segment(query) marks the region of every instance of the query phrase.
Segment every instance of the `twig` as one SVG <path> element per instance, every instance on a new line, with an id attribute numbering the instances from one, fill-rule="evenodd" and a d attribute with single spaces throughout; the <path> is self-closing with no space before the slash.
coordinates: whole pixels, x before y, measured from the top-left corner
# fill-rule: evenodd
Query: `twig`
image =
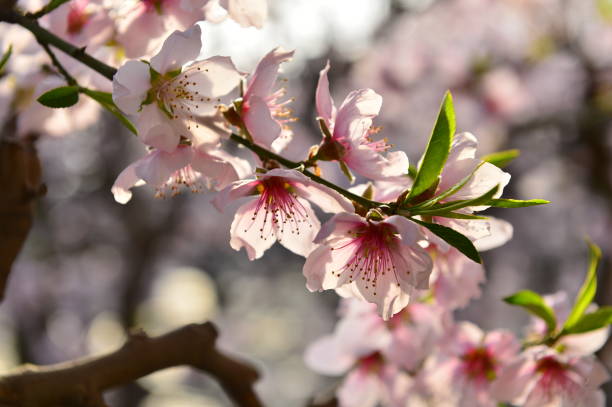
<path id="1" fill-rule="evenodd" d="M 50 57 L 52 64 L 56 67 L 59 72 L 65 79 L 68 85 L 74 86 L 77 85 L 77 81 L 63 66 L 59 61 L 54 53 L 46 43 L 42 42 L 37 38 L 38 42 L 48 55 Z"/>
<path id="2" fill-rule="evenodd" d="M 110 80 L 112 80 L 117 70 L 93 57 L 86 52 L 84 48 L 78 48 L 67 42 L 40 26 L 36 20 L 25 16 L 13 11 L 8 11 L 0 10 L 0 21 L 3 21 L 20 25 L 30 31 L 36 38 L 38 42 L 54 46 L 68 55 L 95 70 Z"/>
<path id="3" fill-rule="evenodd" d="M 231 140 L 246 147 L 263 159 L 272 159 L 288 168 L 297 169 L 301 167 L 302 163 L 289 160 L 264 148 L 257 145 L 236 134 L 232 134 L 230 137 Z M 314 181 L 330 188 L 338 192 L 347 198 L 363 206 L 367 209 L 379 207 L 387 204 L 371 200 L 368 199 L 355 194 L 335 184 L 320 177 L 305 169 L 301 170 L 301 172 Z"/>
<path id="4" fill-rule="evenodd" d="M 258 407 L 262 405 L 253 389 L 253 385 L 258 378 L 258 373 L 252 366 L 229 357 L 218 351 L 215 346 L 217 331 L 212 323 L 188 325 L 161 336 L 152 338 L 143 333 L 133 334 L 121 348 L 109 354 L 47 366 L 39 366 L 27 365 L 14 372 L 0 377 L 0 406 L 39 407 L 73 406 L 86 407 L 100 407 L 105 405 L 101 395 L 106 390 L 132 382 L 153 372 L 170 367 L 184 365 L 193 367 L 207 373 L 216 379 L 231 399 L 240 407 Z"/>

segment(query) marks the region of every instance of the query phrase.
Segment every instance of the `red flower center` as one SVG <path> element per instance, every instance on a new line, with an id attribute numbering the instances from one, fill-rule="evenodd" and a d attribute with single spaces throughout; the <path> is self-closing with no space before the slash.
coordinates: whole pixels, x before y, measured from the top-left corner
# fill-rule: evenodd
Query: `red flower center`
<path id="1" fill-rule="evenodd" d="M 475 379 L 491 381 L 496 377 L 496 369 L 495 371 L 496 363 L 494 357 L 486 347 L 479 347 L 471 349 L 462 356 L 463 365 L 462 365 L 464 373 L 470 378 Z"/>

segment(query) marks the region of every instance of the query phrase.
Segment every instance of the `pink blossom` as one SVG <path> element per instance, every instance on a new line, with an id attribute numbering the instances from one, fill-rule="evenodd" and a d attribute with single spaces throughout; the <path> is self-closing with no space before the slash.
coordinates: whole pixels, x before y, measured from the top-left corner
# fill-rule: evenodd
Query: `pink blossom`
<path id="1" fill-rule="evenodd" d="M 219 0 L 221 6 L 223 6 L 227 11 L 229 16 L 243 27 L 253 26 L 257 28 L 262 28 L 268 14 L 268 7 L 267 0 Z"/>
<path id="2" fill-rule="evenodd" d="M 346 374 L 345 379 L 337 391 L 337 396 L 341 406 L 352 407 L 374 407 L 380 402 L 388 404 L 391 399 L 394 385 L 399 376 L 398 368 L 387 364 L 381 351 L 389 345 L 391 338 L 390 334 L 385 323 L 371 306 L 355 299 L 343 300 L 345 314 L 336 326 L 333 335 L 322 337 L 309 346 L 305 354 L 305 362 L 310 368 L 319 373 L 335 376 Z"/>
<path id="3" fill-rule="evenodd" d="M 537 407 L 541 406 L 560 407 L 603 407 L 605 403 L 604 393 L 597 388 L 609 379 L 609 375 L 603 365 L 592 356 L 572 356 L 562 355 L 549 348 L 543 346 L 539 346 L 526 350 L 518 360 L 505 368 L 492 387 L 492 391 L 500 401 L 505 401 L 515 403 L 525 407 Z"/>
<path id="4" fill-rule="evenodd" d="M 350 92 L 338 110 L 330 96 L 328 74 L 330 67 L 329 62 L 321 72 L 316 92 L 316 102 L 318 115 L 323 119 L 331 137 L 325 136 L 317 155 L 324 160 L 333 160 L 343 162 L 351 169 L 359 174 L 372 179 L 381 179 L 406 174 L 408 169 L 408 159 L 404 152 L 399 151 L 388 153 L 385 158 L 381 153 L 392 147 L 383 140 L 374 141 L 370 138 L 377 130 L 372 127 L 372 121 L 378 114 L 382 105 L 382 97 L 370 89 L 362 89 Z"/>
<path id="5" fill-rule="evenodd" d="M 188 188 L 193 192 L 199 192 L 205 188 L 221 189 L 245 175 L 249 168 L 248 163 L 221 150 L 208 150 L 180 144 L 172 153 L 161 150 L 153 150 L 144 157 L 130 165 L 122 171 L 116 180 L 112 188 L 112 192 L 116 201 L 123 204 L 127 203 L 132 197 L 131 187 L 148 184 L 156 188 L 156 196 L 160 197 L 173 196 L 180 193 L 181 186 Z"/>
<path id="6" fill-rule="evenodd" d="M 136 125 L 139 136 L 145 144 L 169 152 L 173 152 L 182 137 L 197 145 L 205 144 L 214 146 L 219 140 L 219 133 L 205 124 L 206 118 L 216 115 L 220 98 L 230 92 L 239 84 L 241 76 L 229 58 L 217 56 L 186 65 L 197 58 L 202 47 L 200 27 L 196 25 L 183 32 L 176 31 L 167 38 L 160 52 L 151 59 L 150 65 L 141 61 L 129 61 L 120 68 L 113 80 L 113 99 L 119 108 L 128 114 L 136 115 Z"/>
<path id="7" fill-rule="evenodd" d="M 220 22 L 226 17 L 230 17 L 245 27 L 254 26 L 260 29 L 268 16 L 267 0 L 127 0 L 114 0 L 113 12 L 117 15 L 119 35 L 117 39 L 124 47 L 127 58 L 137 58 L 150 55 L 158 49 L 166 33 L 176 30 L 183 30 L 201 20 Z"/>
<path id="8" fill-rule="evenodd" d="M 426 358 L 432 354 L 445 329 L 448 316 L 444 309 L 435 305 L 420 303 L 412 303 L 391 318 L 388 322 L 389 329 L 391 333 L 391 340 L 389 344 L 383 351 L 386 359 L 410 372 L 415 372 L 421 367 Z"/>
<path id="9" fill-rule="evenodd" d="M 144 0 L 134 1 L 116 0 L 113 12 L 117 14 L 118 32 L 117 41 L 124 46 L 126 57 L 131 58 L 138 58 L 150 55 L 158 49 L 167 33 L 176 30 L 184 30 L 205 17 L 204 7 L 208 0 Z"/>
<path id="10" fill-rule="evenodd" d="M 437 304 L 447 309 L 451 310 L 467 306 L 470 300 L 480 297 L 481 293 L 480 285 L 485 282 L 485 272 L 482 265 L 474 262 L 469 259 L 454 248 L 450 248 L 447 252 L 438 252 L 434 257 L 434 266 L 430 282 L 432 292 Z"/>
<path id="11" fill-rule="evenodd" d="M 493 331 L 486 334 L 473 324 L 466 322 L 462 322 L 450 333 L 441 349 L 441 353 L 436 356 L 434 362 L 428 366 L 427 379 L 432 390 L 456 406 L 463 407 L 496 407 L 498 401 L 492 396 L 490 391 L 492 382 L 500 373 L 504 367 L 513 361 L 519 351 L 520 345 L 511 333 L 503 331 Z"/>
<path id="12" fill-rule="evenodd" d="M 426 289 L 432 268 L 432 261 L 428 254 L 418 243 L 421 238 L 418 229 L 412 222 L 401 216 L 392 216 L 382 221 L 367 220 L 355 214 L 341 213 L 331 218 L 322 228 L 314 242 L 321 245 L 309 255 L 303 269 L 308 289 L 312 291 L 338 288 L 340 295 L 356 297 L 377 304 L 379 313 L 384 319 L 388 319 L 407 305 L 416 289 Z"/>
<path id="13" fill-rule="evenodd" d="M 472 174 L 468 182 L 458 191 L 441 201 L 442 202 L 473 199 L 482 195 L 499 184 L 499 189 L 495 197 L 500 197 L 511 176 L 494 165 L 475 158 L 478 144 L 476 137 L 469 133 L 462 133 L 455 136 L 446 164 L 441 174 L 436 194 L 444 192 Z M 511 224 L 503 220 L 491 217 L 485 220 L 474 220 L 434 217 L 435 222 L 451 228 L 463 234 L 472 240 L 477 249 L 482 251 L 498 247 L 505 243 L 512 237 L 513 229 Z M 440 250 L 445 251 L 451 248 L 448 244 L 429 232 L 425 231 L 429 238 Z M 461 209 L 457 212 L 469 214 L 487 209 L 489 206 L 475 206 Z"/>
<path id="14" fill-rule="evenodd" d="M 291 121 L 289 108 L 285 107 L 290 100 L 281 101 L 285 94 L 285 88 L 274 90 L 280 64 L 290 60 L 294 53 L 293 51 L 285 52 L 277 47 L 263 57 L 248 80 L 242 103 L 242 119 L 250 135 L 255 142 L 267 148 L 271 148 L 277 152 L 281 151 L 292 138 L 292 132 L 287 123 Z"/>
<path id="15" fill-rule="evenodd" d="M 98 46 L 109 40 L 113 33 L 113 22 L 104 8 L 101 0 L 74 0 L 62 5 L 48 15 L 48 22 L 50 31 L 65 39 L 74 45 L 80 47 L 84 46 L 93 47 Z"/>
<path id="16" fill-rule="evenodd" d="M 311 180 L 296 170 L 274 169 L 264 174 L 259 174 L 257 178 L 235 182 L 219 193 L 213 203 L 221 212 L 231 201 L 244 197 L 251 198 L 237 210 L 232 224 L 230 244 L 233 249 L 238 250 L 245 246 L 250 260 L 257 259 L 278 240 L 283 246 L 297 254 L 305 256 L 311 252 L 314 237 L 320 229 L 320 224 L 308 201 L 313 202 L 323 210 L 329 212 L 339 212 L 353 210 L 352 204 L 338 193 Z"/>

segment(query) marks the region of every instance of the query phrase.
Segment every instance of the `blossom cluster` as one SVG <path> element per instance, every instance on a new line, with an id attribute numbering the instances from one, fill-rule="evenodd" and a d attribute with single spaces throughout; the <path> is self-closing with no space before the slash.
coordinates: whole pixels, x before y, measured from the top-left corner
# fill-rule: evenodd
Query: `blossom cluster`
<path id="1" fill-rule="evenodd" d="M 213 203 L 222 211 L 235 200 L 246 200 L 237 210 L 230 231 L 230 245 L 237 250 L 245 248 L 251 260 L 260 258 L 276 241 L 293 252 L 306 257 L 303 271 L 310 291 L 336 289 L 343 295 L 353 296 L 377 304 L 379 313 L 386 319 L 401 311 L 410 301 L 428 288 L 433 267 L 431 251 L 434 246 L 446 252 L 452 247 L 437 235 L 397 211 L 393 214 L 376 207 L 364 208 L 336 190 L 315 181 L 298 168 L 283 169 L 271 156 L 256 155 L 258 168 L 224 150 L 222 140 L 233 135 L 273 153 L 281 151 L 293 137 L 284 89 L 275 86 L 280 65 L 294 54 L 276 48 L 263 57 L 249 77 L 238 71 L 228 57 L 197 58 L 202 48 L 200 27 L 196 25 L 185 31 L 173 32 L 150 62 L 129 61 L 120 68 L 113 81 L 113 100 L 122 111 L 134 117 L 139 138 L 149 149 L 148 154 L 125 169 L 112 187 L 116 200 L 125 204 L 131 197 L 131 188 L 144 183 L 154 186 L 160 196 L 177 193 L 183 185 L 195 191 L 207 188 L 220 190 Z M 338 162 L 347 174 L 354 172 L 373 181 L 367 186 L 354 186 L 355 193 L 367 189 L 373 200 L 383 206 L 390 206 L 404 198 L 412 186 L 407 155 L 401 151 L 387 152 L 391 147 L 384 139 L 376 140 L 373 120 L 381 109 L 382 97 L 370 88 L 351 91 L 338 109 L 330 96 L 327 64 L 321 72 L 316 92 L 316 106 L 322 133 L 321 144 L 312 148 L 301 165 L 319 171 L 318 160 Z M 482 250 L 498 246 L 510 238 L 513 228 L 505 221 L 473 215 L 488 207 L 475 201 L 485 195 L 491 200 L 499 197 L 510 176 L 498 167 L 476 157 L 477 139 L 469 133 L 452 134 L 447 158 L 435 185 L 418 198 L 422 201 L 435 196 L 439 210 L 427 206 L 421 219 L 459 231 Z M 311 203 L 333 216 L 321 225 Z M 454 213 L 448 205 L 463 203 Z M 241 87 L 241 95 L 230 93 Z"/>
<path id="2" fill-rule="evenodd" d="M 84 47 L 89 54 L 101 61 L 113 65 L 119 65 L 129 58 L 134 59 L 149 58 L 158 51 L 170 31 L 187 29 L 197 22 L 202 21 L 217 23 L 229 18 L 246 27 L 261 27 L 267 18 L 268 9 L 266 0 L 70 0 L 56 3 L 61 5 L 37 20 L 38 24 L 60 38 L 79 48 Z M 100 110 L 97 102 L 84 97 L 69 111 L 62 109 L 48 109 L 36 102 L 36 98 L 45 92 L 64 84 L 64 79 L 55 74 L 51 61 L 43 48 L 29 32 L 17 25 L 0 23 L 0 50 L 12 49 L 12 54 L 0 74 L 0 124 L 17 115 L 17 132 L 21 137 L 31 133 L 54 136 L 61 136 L 89 127 L 98 120 Z M 88 86 L 105 91 L 110 91 L 109 82 L 101 75 L 62 53 L 57 51 L 56 57 L 81 86 Z M 27 12 L 42 10 L 46 2 L 39 0 L 18 0 L 17 8 Z"/>
<path id="3" fill-rule="evenodd" d="M 306 350 L 305 362 L 318 373 L 335 376 L 345 375 L 336 392 L 340 407 L 404 406 L 440 406 L 491 407 L 508 404 L 531 407 L 542 406 L 602 407 L 606 404 L 603 392 L 598 387 L 609 379 L 609 374 L 593 353 L 603 346 L 609 335 L 609 329 L 605 327 L 585 333 L 564 336 L 551 347 L 539 341 L 546 336 L 546 324 L 534 317 L 526 328 L 523 344 L 512 332 L 502 329 L 484 331 L 470 322 L 453 320 L 453 307 L 435 300 L 413 303 L 386 322 L 378 316 L 374 307 L 352 299 L 341 303 L 340 312 L 341 317 L 333 334 L 319 339 Z M 559 321 L 563 323 L 570 311 L 570 305 L 564 291 L 543 298 L 553 308 Z"/>

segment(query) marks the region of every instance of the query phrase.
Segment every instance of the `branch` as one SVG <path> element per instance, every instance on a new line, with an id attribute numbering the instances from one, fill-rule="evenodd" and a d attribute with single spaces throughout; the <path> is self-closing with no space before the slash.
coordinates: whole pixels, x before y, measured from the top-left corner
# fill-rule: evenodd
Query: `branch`
<path id="1" fill-rule="evenodd" d="M 3 299 L 6 285 L 12 265 L 19 253 L 26 239 L 32 224 L 35 199 L 45 193 L 46 188 L 42 182 L 41 166 L 34 145 L 34 137 L 18 141 L 0 140 L 0 192 L 0 243 L 0 301 Z"/>
<path id="2" fill-rule="evenodd" d="M 0 21 L 3 21 L 20 25 L 30 31 L 36 38 L 39 43 L 51 45 L 103 75 L 111 81 L 117 70 L 93 57 L 86 52 L 84 48 L 78 48 L 69 43 L 47 30 L 40 26 L 36 20 L 22 15 L 14 11 L 5 11 L 0 8 Z"/>
<path id="3" fill-rule="evenodd" d="M 289 160 L 262 147 L 255 144 L 236 134 L 231 134 L 230 139 L 234 142 L 244 146 L 256 154 L 262 159 L 273 159 L 287 168 L 298 169 L 304 164 L 302 163 Z M 336 191 L 347 198 L 363 206 L 367 209 L 380 207 L 387 204 L 367 199 L 351 192 L 335 184 L 320 177 L 305 169 L 299 171 L 314 181 L 324 185 Z"/>
<path id="4" fill-rule="evenodd" d="M 191 324 L 161 336 L 152 338 L 143 333 L 133 334 L 121 348 L 114 352 L 105 355 L 47 366 L 39 366 L 27 365 L 14 372 L 0 377 L 0 405 L 5 406 L 33 407 L 58 406 L 99 407 L 106 406 L 101 395 L 106 390 L 132 382 L 153 372 L 170 367 L 183 365 L 190 366 L 207 373 L 215 378 L 234 402 L 240 407 L 258 407 L 262 405 L 253 389 L 253 385 L 258 378 L 258 372 L 251 366 L 231 358 L 218 351 L 215 346 L 217 331 L 213 324 L 209 322 L 202 324 Z"/>

